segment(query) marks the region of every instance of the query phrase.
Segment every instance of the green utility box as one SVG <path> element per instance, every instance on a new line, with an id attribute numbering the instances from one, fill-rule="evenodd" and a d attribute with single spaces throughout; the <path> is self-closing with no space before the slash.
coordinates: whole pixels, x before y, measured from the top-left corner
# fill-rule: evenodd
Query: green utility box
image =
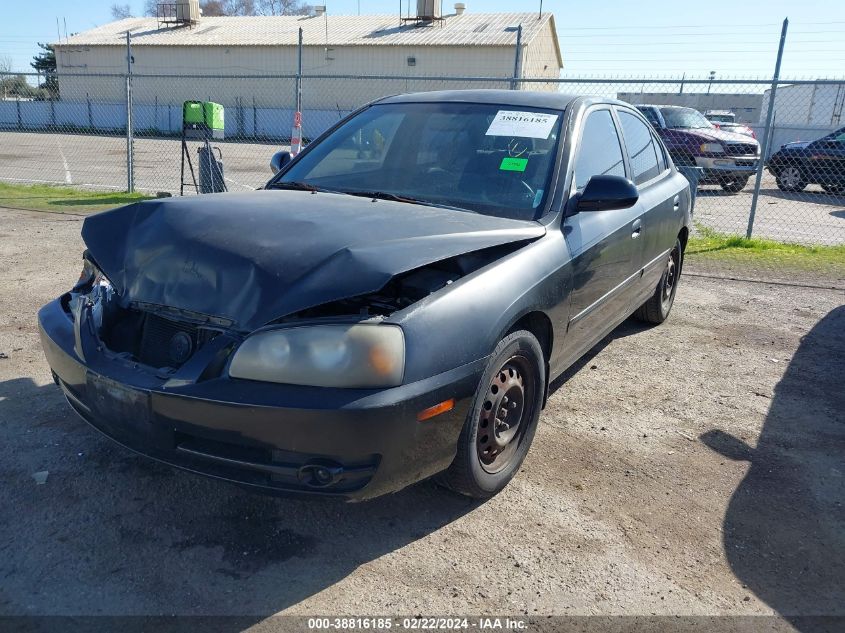
<path id="1" fill-rule="evenodd" d="M 208 101 L 186 101 L 183 105 L 183 127 L 187 136 L 205 138 L 209 137 L 219 139 L 224 138 L 224 107 L 220 104 Z"/>

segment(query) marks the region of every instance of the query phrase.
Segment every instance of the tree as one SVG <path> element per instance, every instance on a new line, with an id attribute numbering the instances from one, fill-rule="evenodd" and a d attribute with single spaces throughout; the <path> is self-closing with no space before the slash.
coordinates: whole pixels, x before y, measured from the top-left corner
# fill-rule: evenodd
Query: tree
<path id="1" fill-rule="evenodd" d="M 311 12 L 312 6 L 296 0 L 204 0 L 199 3 L 203 16 L 207 17 L 224 16 L 283 15 L 305 15 Z M 144 15 L 156 17 L 158 0 L 146 0 L 144 6 Z"/>
<path id="2" fill-rule="evenodd" d="M 112 4 L 110 9 L 113 20 L 121 20 L 127 18 L 134 17 L 132 14 L 131 8 L 129 4 Z"/>
<path id="3" fill-rule="evenodd" d="M 4 98 L 11 98 L 15 97 L 26 98 L 32 98 L 38 96 L 39 91 L 30 85 L 27 81 L 25 75 L 4 75 L 0 77 L 0 95 Z"/>
<path id="4" fill-rule="evenodd" d="M 227 15 L 226 10 L 225 3 L 219 0 L 209 0 L 201 4 L 201 12 L 204 17 L 214 17 Z"/>
<path id="5" fill-rule="evenodd" d="M 31 63 L 31 67 L 44 75 L 44 81 L 39 87 L 46 89 L 50 99 L 58 97 L 58 84 L 56 58 L 54 48 L 49 44 L 39 43 L 37 44 L 42 50 L 34 57 Z"/>
<path id="6" fill-rule="evenodd" d="M 217 3 L 223 5 L 223 11 L 222 15 L 235 16 L 247 16 L 256 15 L 256 8 L 254 0 L 227 0 Z"/>
<path id="7" fill-rule="evenodd" d="M 294 0 L 257 0 L 258 9 L 258 13 L 262 15 L 305 15 L 310 13 L 312 9 L 310 5 Z"/>

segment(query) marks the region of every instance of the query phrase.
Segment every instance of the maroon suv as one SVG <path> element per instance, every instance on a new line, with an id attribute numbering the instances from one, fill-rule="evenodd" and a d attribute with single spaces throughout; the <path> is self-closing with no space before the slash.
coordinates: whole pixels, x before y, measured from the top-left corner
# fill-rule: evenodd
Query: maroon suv
<path id="1" fill-rule="evenodd" d="M 718 129 L 696 109 L 674 106 L 640 104 L 635 106 L 639 109 L 660 135 L 677 166 L 696 166 L 704 168 L 700 184 L 719 184 L 726 192 L 735 193 L 741 191 L 757 168 L 761 148 L 756 140 L 745 135 Z"/>

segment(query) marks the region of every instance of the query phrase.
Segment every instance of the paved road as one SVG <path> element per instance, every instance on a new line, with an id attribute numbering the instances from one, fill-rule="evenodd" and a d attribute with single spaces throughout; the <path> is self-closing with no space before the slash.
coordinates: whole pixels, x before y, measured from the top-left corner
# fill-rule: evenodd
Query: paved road
<path id="1" fill-rule="evenodd" d="M 0 180 L 68 184 L 103 188 L 126 189 L 126 143 L 125 138 L 0 131 Z M 766 172 L 762 186 L 754 232 L 755 236 L 785 241 L 815 244 L 845 244 L 845 195 L 831 196 L 814 185 L 801 194 L 786 194 L 778 190 L 772 177 Z M 141 139 L 134 142 L 135 183 L 137 190 L 179 192 L 181 148 L 178 139 Z M 252 189 L 263 185 L 270 175 L 268 164 L 270 156 L 281 146 L 273 144 L 215 141 L 223 153 L 226 182 L 231 191 Z M 725 194 L 719 187 L 705 186 L 700 188 L 696 209 L 696 220 L 720 232 L 745 234 L 752 197 L 752 182 L 737 195 Z M 198 143 L 191 143 L 191 153 L 195 157 Z"/>

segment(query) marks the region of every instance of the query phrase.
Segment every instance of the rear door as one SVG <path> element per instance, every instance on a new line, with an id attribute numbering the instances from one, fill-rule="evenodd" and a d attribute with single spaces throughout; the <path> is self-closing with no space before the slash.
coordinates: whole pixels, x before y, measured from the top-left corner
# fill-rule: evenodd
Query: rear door
<path id="1" fill-rule="evenodd" d="M 641 238 L 643 275 L 636 285 L 635 295 L 631 310 L 635 309 L 651 295 L 659 281 L 670 250 L 674 246 L 681 218 L 682 193 L 676 180 L 672 178 L 672 173 L 662 147 L 645 121 L 633 111 L 622 107 L 615 107 L 621 127 L 623 139 L 631 170 L 631 176 L 638 189 L 643 210 Z"/>
<path id="2" fill-rule="evenodd" d="M 814 164 L 816 179 L 823 184 L 838 186 L 845 185 L 845 127 L 812 144 L 813 154 L 812 160 Z"/>
<path id="3" fill-rule="evenodd" d="M 638 279 L 641 257 L 639 234 L 641 207 L 636 204 L 628 209 L 574 213 L 568 206 L 563 228 L 572 259 L 573 275 L 570 315 L 565 345 L 567 364 L 582 354 L 630 314 L 633 290 L 631 285 Z M 582 191 L 591 177 L 595 175 L 627 176 L 624 155 L 615 120 L 610 106 L 596 106 L 586 113 L 574 161 L 573 194 Z"/>

